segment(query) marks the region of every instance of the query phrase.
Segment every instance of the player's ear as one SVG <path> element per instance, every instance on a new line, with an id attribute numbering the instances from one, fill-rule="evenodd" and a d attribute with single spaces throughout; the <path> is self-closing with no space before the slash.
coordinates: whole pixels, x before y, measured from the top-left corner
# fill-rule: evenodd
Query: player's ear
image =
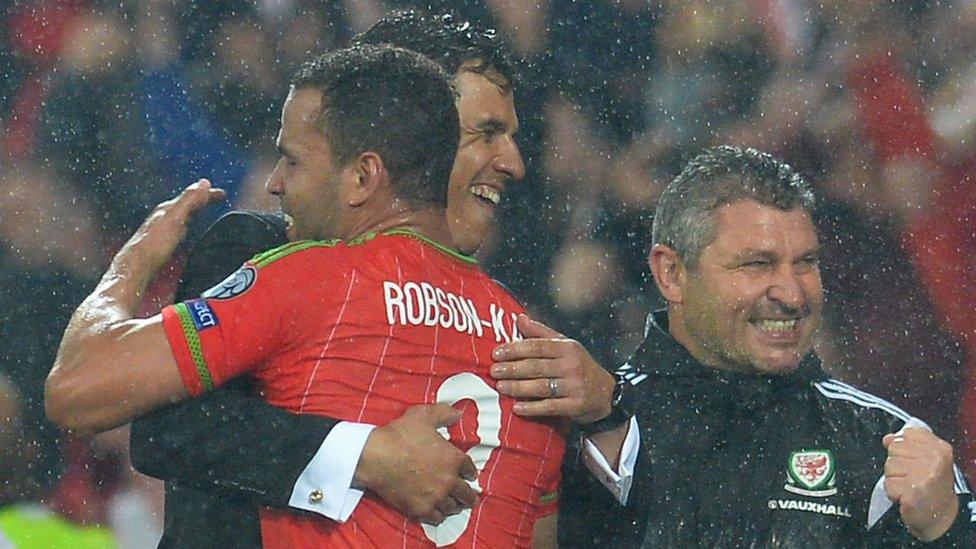
<path id="1" fill-rule="evenodd" d="M 663 244 L 655 244 L 650 251 L 648 258 L 648 262 L 655 281 L 663 297 L 670 303 L 681 303 L 683 299 L 683 292 L 687 278 L 687 268 L 675 249 Z"/>
<path id="2" fill-rule="evenodd" d="M 364 203 L 379 190 L 389 185 L 389 174 L 380 155 L 372 151 L 366 151 L 359 154 L 357 158 L 344 169 L 339 177 L 344 177 L 343 185 L 346 203 L 350 206 L 355 207 L 360 206 Z"/>

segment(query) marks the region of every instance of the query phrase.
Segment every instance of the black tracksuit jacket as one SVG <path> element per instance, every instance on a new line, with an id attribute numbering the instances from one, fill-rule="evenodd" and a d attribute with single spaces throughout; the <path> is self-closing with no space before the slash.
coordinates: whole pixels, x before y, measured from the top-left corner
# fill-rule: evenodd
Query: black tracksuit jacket
<path id="1" fill-rule="evenodd" d="M 621 507 L 593 477 L 584 473 L 582 460 L 567 456 L 560 522 L 560 546 L 569 547 L 899 547 L 919 544 L 902 524 L 897 506 L 893 506 L 868 530 L 867 519 L 873 489 L 883 473 L 886 452 L 881 437 L 901 428 L 909 416 L 885 401 L 828 378 L 813 354 L 792 375 L 762 376 L 716 371 L 700 364 L 668 334 L 666 314 L 659 312 L 650 316 L 645 340 L 619 373 L 636 383 L 631 389 L 642 441 L 627 505 Z M 969 493 L 960 495 L 960 512 L 951 529 L 933 546 L 975 547 Z M 956 492 L 969 490 L 957 469 Z"/>

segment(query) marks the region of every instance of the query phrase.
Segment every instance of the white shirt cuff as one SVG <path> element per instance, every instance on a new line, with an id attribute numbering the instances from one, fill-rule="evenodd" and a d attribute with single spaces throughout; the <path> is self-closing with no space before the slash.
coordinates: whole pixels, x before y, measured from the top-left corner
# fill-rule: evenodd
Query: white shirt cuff
<path id="1" fill-rule="evenodd" d="M 614 496 L 622 505 L 626 505 L 633 478 L 633 474 L 640 446 L 640 439 L 638 425 L 636 417 L 632 417 L 628 426 L 628 431 L 621 449 L 618 471 L 614 471 L 597 447 L 587 438 L 583 438 L 583 460 L 589 470 Z"/>
<path id="2" fill-rule="evenodd" d="M 350 422 L 339 422 L 328 434 L 319 449 L 299 477 L 294 486 L 289 503 L 290 507 L 310 511 L 340 522 L 345 522 L 353 512 L 362 497 L 363 492 L 351 487 L 354 474 L 363 450 L 374 425 Z"/>

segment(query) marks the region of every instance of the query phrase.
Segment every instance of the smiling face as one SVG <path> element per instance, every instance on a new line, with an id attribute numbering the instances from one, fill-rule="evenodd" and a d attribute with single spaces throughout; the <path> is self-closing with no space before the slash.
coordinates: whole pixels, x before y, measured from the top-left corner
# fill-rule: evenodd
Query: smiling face
<path id="1" fill-rule="evenodd" d="M 342 238 L 341 227 L 342 212 L 339 197 L 339 167 L 334 165 L 333 155 L 328 140 L 319 130 L 316 123 L 322 104 L 322 93 L 312 88 L 291 89 L 283 107 L 281 127 L 275 142 L 281 156 L 266 184 L 267 191 L 279 199 L 282 212 L 292 217 L 294 234 L 297 239 L 313 239 Z"/>
<path id="2" fill-rule="evenodd" d="M 514 139 L 518 126 L 512 93 L 505 91 L 493 81 L 496 77 L 489 73 L 488 77 L 462 68 L 453 79 L 458 95 L 457 104 L 460 122 L 460 142 L 451 175 L 447 208 L 448 224 L 455 246 L 464 253 L 475 253 L 491 229 L 497 205 L 508 183 L 522 179 L 525 171 L 522 158 Z"/>
<path id="3" fill-rule="evenodd" d="M 814 336 L 820 322 L 823 303 L 823 293 L 817 261 L 818 247 L 815 229 L 809 214 L 800 208 L 785 211 L 750 200 L 742 200 L 719 208 L 712 213 L 715 225 L 715 239 L 703 249 L 697 264 L 693 269 L 684 268 L 678 314 L 672 316 L 672 332 L 701 363 L 720 369 L 769 373 L 790 373 L 796 369 L 801 359 L 812 349 Z"/>

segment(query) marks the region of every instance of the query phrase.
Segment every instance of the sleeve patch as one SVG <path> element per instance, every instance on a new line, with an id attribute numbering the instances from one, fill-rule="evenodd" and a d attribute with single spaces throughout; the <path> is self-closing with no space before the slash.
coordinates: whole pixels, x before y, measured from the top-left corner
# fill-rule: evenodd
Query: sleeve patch
<path id="1" fill-rule="evenodd" d="M 193 299 L 185 302 L 188 310 L 195 326 L 197 332 L 219 325 L 219 321 L 217 316 L 207 302 L 201 299 Z"/>
<path id="2" fill-rule="evenodd" d="M 200 378 L 203 387 L 205 391 L 209 391 L 213 389 L 213 380 L 204 357 L 197 326 L 196 319 L 186 303 L 175 304 L 173 308 L 179 319 L 186 342 Z M 216 315 L 213 318 L 216 326 Z"/>
<path id="3" fill-rule="evenodd" d="M 212 299 L 230 299 L 241 295 L 253 286 L 257 277 L 257 272 L 255 268 L 249 265 L 245 265 L 216 286 L 204 292 L 201 297 Z"/>

